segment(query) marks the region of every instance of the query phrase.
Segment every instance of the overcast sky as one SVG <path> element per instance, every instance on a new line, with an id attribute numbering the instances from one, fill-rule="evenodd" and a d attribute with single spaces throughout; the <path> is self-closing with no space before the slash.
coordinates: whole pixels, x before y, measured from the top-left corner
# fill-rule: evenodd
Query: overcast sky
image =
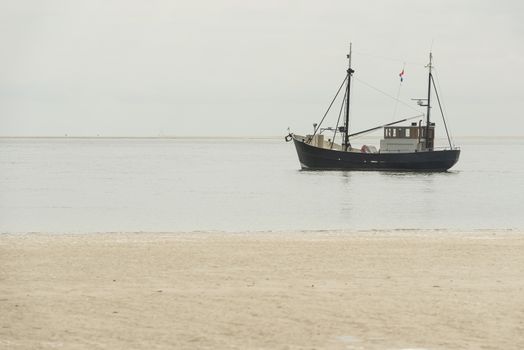
<path id="1" fill-rule="evenodd" d="M 298 133 L 310 131 L 312 123 L 320 119 L 344 76 L 349 42 L 353 43 L 353 67 L 356 71 L 352 99 L 352 130 L 366 128 L 418 113 L 369 88 L 369 84 L 416 107 L 411 98 L 424 97 L 427 89 L 427 72 L 424 68 L 432 48 L 441 95 L 453 135 L 523 135 L 524 117 L 521 105 L 524 100 L 524 1 L 447 0 L 433 1 L 282 1 L 216 0 L 212 1 L 62 0 L 0 0 L 0 135 L 141 136 L 267 136 L 285 135 L 287 127 Z M 398 75 L 405 64 L 405 79 L 401 86 Z M 443 126 L 435 107 L 433 113 L 438 127 Z M 336 124 L 335 112 L 325 126 Z"/>

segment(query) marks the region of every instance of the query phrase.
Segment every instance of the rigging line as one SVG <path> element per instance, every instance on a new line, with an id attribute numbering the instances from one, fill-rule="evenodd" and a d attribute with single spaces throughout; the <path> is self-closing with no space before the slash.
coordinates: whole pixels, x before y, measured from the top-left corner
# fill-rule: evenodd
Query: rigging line
<path id="1" fill-rule="evenodd" d="M 453 149 L 451 139 L 448 130 L 446 122 L 443 111 L 441 105 L 439 97 L 435 84 L 433 77 L 430 75 L 433 85 L 439 106 L 442 117 L 444 124 L 446 132 L 448 139 L 449 144 L 451 149 Z"/>
<path id="2" fill-rule="evenodd" d="M 432 74 L 433 79 L 434 77 L 434 82 L 432 83 L 436 84 L 436 87 L 435 89 L 436 91 L 438 87 L 438 90 L 442 92 L 442 90 L 437 74 Z M 441 103 L 443 112 L 446 108 L 445 107 L 444 98 L 442 98 L 442 101 L 444 102 Z M 438 69 L 434 68 L 434 72 L 438 73 Z M 447 122 L 450 126 L 449 129 L 451 129 L 452 122 L 451 125 L 448 120 Z M 453 142 L 453 139 L 450 134 L 451 141 Z M 447 114 L 447 110 L 445 113 Z"/>
<path id="3" fill-rule="evenodd" d="M 405 64 L 407 63 L 417 65 L 423 65 L 426 63 L 420 62 L 410 61 L 406 61 L 402 59 L 384 56 L 380 55 L 376 55 L 362 52 L 357 51 L 353 51 L 353 53 L 355 53 L 358 55 L 365 56 L 378 59 L 386 60 L 388 61 L 401 62 Z"/>
<path id="4" fill-rule="evenodd" d="M 435 79 L 434 83 L 435 83 L 438 89 L 438 90 L 442 92 L 443 90 L 439 81 L 439 79 L 437 75 L 439 72 L 439 70 L 438 69 L 434 67 L 433 69 L 434 73 L 438 73 L 436 74 L 432 74 L 433 78 Z M 443 106 L 443 110 L 445 110 L 445 100 L 443 94 L 442 96 Z M 447 110 L 446 113 L 447 115 Z"/>
<path id="5" fill-rule="evenodd" d="M 331 107 L 335 101 L 340 91 L 344 85 L 347 79 L 347 75 L 346 75 L 343 81 L 334 97 L 325 113 L 323 117 L 317 126 L 312 136 L 315 136 L 317 132 L 320 128 L 324 120 L 331 108 Z"/>
<path id="6" fill-rule="evenodd" d="M 395 119 L 399 101 L 400 93 L 403 81 L 403 77 L 401 75 L 401 78 L 399 82 L 399 86 L 397 92 L 396 102 L 394 110 L 393 117 L 391 120 L 393 120 Z M 403 67 L 401 72 L 403 72 L 400 74 L 403 74 L 405 69 L 406 64 L 404 61 Z"/>
<path id="7" fill-rule="evenodd" d="M 399 85 L 397 92 L 397 100 L 395 104 L 393 115 L 391 119 L 392 120 L 394 120 L 395 119 L 399 101 L 398 100 L 400 96 L 400 92 L 402 84 L 402 82 L 400 82 Z"/>
<path id="8" fill-rule="evenodd" d="M 345 101 L 347 94 L 347 89 L 344 95 L 344 97 L 342 101 L 341 108 L 340 108 L 338 117 L 335 129 L 333 139 L 331 145 L 331 149 L 332 149 L 335 142 L 335 140 L 339 124 L 342 113 L 344 106 Z"/>
<path id="9" fill-rule="evenodd" d="M 356 77 L 354 77 L 355 80 L 359 80 L 358 81 L 372 89 L 373 89 L 394 100 L 396 100 L 400 103 L 413 110 L 419 113 L 420 111 L 416 109 L 410 105 L 403 101 L 399 99 L 397 99 L 389 94 L 371 85 Z"/>

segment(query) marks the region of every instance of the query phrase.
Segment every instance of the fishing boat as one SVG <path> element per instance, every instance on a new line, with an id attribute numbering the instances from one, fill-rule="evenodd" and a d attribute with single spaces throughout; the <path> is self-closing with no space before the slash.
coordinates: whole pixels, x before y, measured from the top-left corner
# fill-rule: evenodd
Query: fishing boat
<path id="1" fill-rule="evenodd" d="M 301 168 L 305 170 L 369 170 L 418 171 L 425 172 L 446 171 L 456 164 L 460 155 L 460 149 L 452 144 L 440 102 L 432 72 L 432 53 L 429 54 L 429 62 L 427 66 L 429 73 L 427 95 L 427 99 L 416 99 L 419 106 L 426 107 L 425 114 L 399 120 L 372 128 L 356 132 L 350 132 L 349 127 L 350 95 L 351 80 L 354 73 L 351 64 L 351 46 L 347 57 L 349 62 L 345 78 L 321 121 L 314 124 L 313 134 L 303 136 L 290 132 L 285 138 L 287 142 L 293 141 L 297 152 Z M 430 120 L 432 90 L 432 86 L 439 105 L 450 147 L 435 147 L 435 123 Z M 340 126 L 322 128 L 322 124 L 325 118 L 340 92 L 345 86 L 345 94 L 339 116 L 344 112 L 344 125 Z M 353 138 L 383 128 L 383 137 L 380 141 L 379 149 L 373 146 L 365 145 L 354 147 L 351 142 Z M 400 124 L 416 118 L 420 119 L 403 126 Z M 341 142 L 336 144 L 336 136 L 341 137 Z"/>

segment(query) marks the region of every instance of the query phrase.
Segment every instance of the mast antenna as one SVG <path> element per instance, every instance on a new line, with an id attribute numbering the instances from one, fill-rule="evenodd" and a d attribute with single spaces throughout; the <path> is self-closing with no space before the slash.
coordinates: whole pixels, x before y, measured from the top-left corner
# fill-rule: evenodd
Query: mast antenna
<path id="1" fill-rule="evenodd" d="M 351 64 L 352 50 L 352 43 L 350 43 L 350 50 L 348 56 L 347 54 L 348 62 L 348 68 L 351 68 Z"/>

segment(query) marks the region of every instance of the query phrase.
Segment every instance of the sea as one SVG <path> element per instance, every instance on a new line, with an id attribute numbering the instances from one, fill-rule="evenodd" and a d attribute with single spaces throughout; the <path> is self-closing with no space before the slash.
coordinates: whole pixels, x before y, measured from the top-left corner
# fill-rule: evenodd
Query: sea
<path id="1" fill-rule="evenodd" d="M 0 233 L 187 232 L 207 231 L 218 232 L 236 232 L 332 230 L 349 230 L 440 229 L 445 230 L 524 229 L 524 138 L 477 138 L 456 138 L 455 143 L 461 147 L 461 159 L 450 171 L 442 173 L 373 172 L 359 171 L 301 171 L 293 144 L 285 142 L 283 138 L 261 139 L 233 138 L 0 138 Z"/>

